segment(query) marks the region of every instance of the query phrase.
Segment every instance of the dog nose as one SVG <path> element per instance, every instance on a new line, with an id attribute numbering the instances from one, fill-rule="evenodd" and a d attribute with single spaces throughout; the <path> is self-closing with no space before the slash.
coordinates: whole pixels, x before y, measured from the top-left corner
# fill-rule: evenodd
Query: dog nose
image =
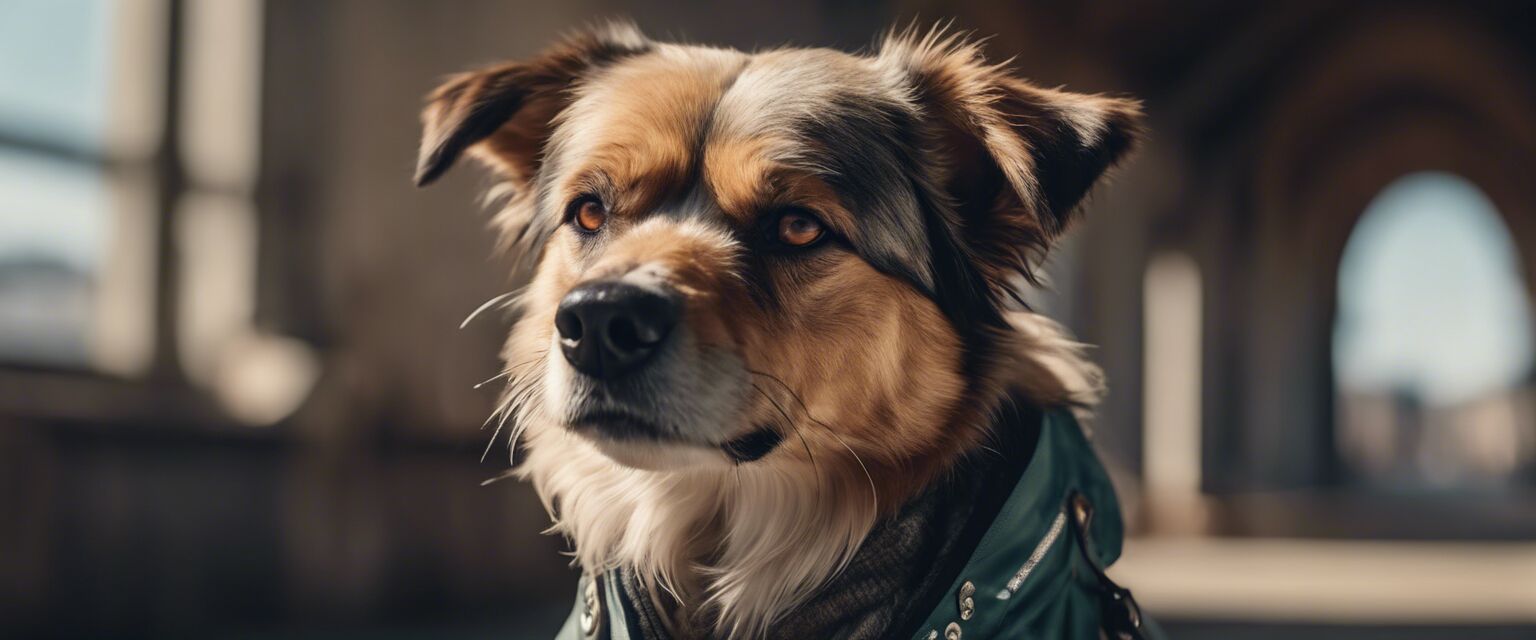
<path id="1" fill-rule="evenodd" d="M 567 294 L 560 304 L 555 319 L 564 358 L 578 371 L 599 379 L 613 378 L 644 364 L 655 352 L 676 324 L 679 316 L 678 303 L 673 298 L 635 285 L 617 281 L 602 281 L 578 286 Z"/>

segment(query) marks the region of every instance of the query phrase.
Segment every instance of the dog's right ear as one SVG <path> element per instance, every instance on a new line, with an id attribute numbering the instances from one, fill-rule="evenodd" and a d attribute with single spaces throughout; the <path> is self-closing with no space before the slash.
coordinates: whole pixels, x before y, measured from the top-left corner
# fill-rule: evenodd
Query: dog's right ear
<path id="1" fill-rule="evenodd" d="M 995 299 L 1016 299 L 1019 276 L 1034 283 L 1034 270 L 1049 247 L 1078 215 L 1079 204 L 1104 173 L 1131 152 L 1141 135 L 1142 114 L 1139 102 L 1111 96 L 1079 94 L 1036 86 L 1011 74 L 1005 66 L 985 61 L 980 41 L 936 27 L 924 34 L 914 26 L 889 36 L 881 45 L 877 60 L 905 74 L 912 86 L 911 94 L 932 129 L 931 147 L 941 159 L 943 189 L 957 207 L 959 236 L 970 250 Z"/>
<path id="2" fill-rule="evenodd" d="M 530 61 L 506 63 L 455 75 L 429 94 L 422 117 L 424 128 L 415 177 L 418 187 L 436 181 L 465 151 L 501 173 L 516 186 L 526 185 L 536 172 L 542 149 L 549 136 L 551 120 L 571 101 L 571 88 L 587 73 L 625 57 L 646 52 L 654 45 L 631 23 L 613 23 L 572 35 Z"/>

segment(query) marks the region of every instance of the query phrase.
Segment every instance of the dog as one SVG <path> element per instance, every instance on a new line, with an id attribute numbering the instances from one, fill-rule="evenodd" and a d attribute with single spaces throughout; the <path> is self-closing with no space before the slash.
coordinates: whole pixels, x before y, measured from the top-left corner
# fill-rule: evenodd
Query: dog
<path id="1" fill-rule="evenodd" d="M 833 611 L 829 625 L 788 635 L 797 611 L 810 611 L 912 504 L 996 448 L 1000 416 L 1014 403 L 1087 415 L 1103 391 L 1102 375 L 1065 330 L 1021 302 L 1047 249 L 1075 220 L 1080 202 L 1105 172 L 1127 155 L 1140 137 L 1141 108 L 1135 100 L 1038 87 L 985 60 L 977 40 L 940 29 L 892 31 L 867 53 L 789 47 L 756 52 L 654 41 L 626 22 L 578 31 L 531 60 L 499 64 L 450 77 L 427 97 L 416 183 L 429 184 L 465 155 L 487 166 L 498 182 L 492 225 L 506 249 L 527 262 L 533 276 L 512 303 L 517 317 L 502 353 L 508 382 L 497 415 L 523 454 L 513 473 L 531 482 L 587 577 L 623 569 L 625 585 L 585 588 L 584 632 L 612 589 L 642 608 L 659 637 L 813 637 L 861 628 L 868 637 L 894 636 L 895 612 Z"/>

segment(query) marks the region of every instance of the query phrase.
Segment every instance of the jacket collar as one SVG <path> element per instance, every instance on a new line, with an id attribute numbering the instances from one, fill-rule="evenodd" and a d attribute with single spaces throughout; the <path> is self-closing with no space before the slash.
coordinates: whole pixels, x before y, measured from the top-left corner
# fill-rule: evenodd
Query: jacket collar
<path id="1" fill-rule="evenodd" d="M 1111 482 L 1076 420 L 1065 410 L 1053 410 L 1039 417 L 1038 437 L 1027 451 L 1014 444 L 1013 452 L 1024 455 L 1024 465 L 1002 503 L 986 522 L 976 525 L 983 530 L 973 546 L 960 547 L 968 550 L 939 597 L 929 600 L 916 624 L 896 627 L 891 637 L 911 637 L 916 639 L 1017 637 L 1017 621 L 1045 618 L 1061 603 L 1061 585 L 1086 564 L 1087 571 L 1096 574 L 1119 558 L 1124 528 Z M 978 510 L 975 519 L 989 518 L 984 510 Z"/>

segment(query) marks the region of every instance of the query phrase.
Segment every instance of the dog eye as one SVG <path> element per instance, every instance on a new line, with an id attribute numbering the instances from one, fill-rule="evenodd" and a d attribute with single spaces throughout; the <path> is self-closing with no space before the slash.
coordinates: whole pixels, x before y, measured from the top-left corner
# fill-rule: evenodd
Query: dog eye
<path id="1" fill-rule="evenodd" d="M 784 245 L 793 248 L 802 248 L 812 246 L 825 235 L 825 229 L 823 225 L 818 219 L 806 212 L 799 210 L 790 210 L 780 215 L 776 224 L 777 241 Z"/>
<path id="2" fill-rule="evenodd" d="M 569 205 L 569 216 L 571 220 L 579 229 L 589 233 L 598 231 L 607 222 L 608 212 L 601 200 L 594 196 L 582 196 Z"/>

